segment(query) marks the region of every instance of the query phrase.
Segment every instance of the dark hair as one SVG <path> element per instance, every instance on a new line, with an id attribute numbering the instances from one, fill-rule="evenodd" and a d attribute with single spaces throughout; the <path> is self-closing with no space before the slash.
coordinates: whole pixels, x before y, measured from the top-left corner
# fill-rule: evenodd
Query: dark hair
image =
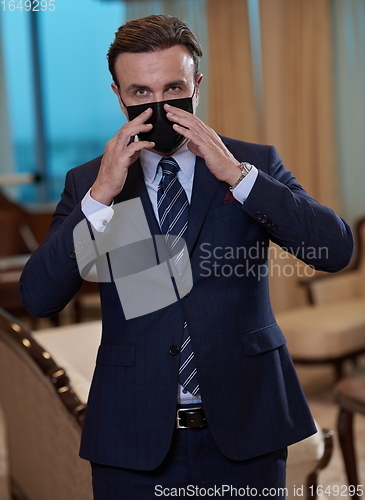
<path id="1" fill-rule="evenodd" d="M 119 86 L 115 71 L 115 61 L 119 54 L 124 53 L 132 53 L 153 52 L 170 48 L 176 45 L 180 44 L 184 45 L 193 57 L 195 68 L 195 74 L 198 74 L 200 58 L 203 54 L 201 46 L 197 38 L 185 22 L 176 17 L 165 15 L 151 15 L 146 17 L 130 21 L 121 26 L 115 34 L 115 38 L 113 42 L 110 46 L 107 54 L 109 69 L 115 83 Z"/>

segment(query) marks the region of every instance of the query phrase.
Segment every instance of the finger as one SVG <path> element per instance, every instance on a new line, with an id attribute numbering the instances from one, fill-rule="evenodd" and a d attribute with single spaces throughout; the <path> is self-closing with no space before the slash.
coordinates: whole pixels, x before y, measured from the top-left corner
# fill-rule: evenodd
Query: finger
<path id="1" fill-rule="evenodd" d="M 145 122 L 147 120 L 151 117 L 153 111 L 152 108 L 149 108 L 143 112 L 135 118 L 133 120 L 129 121 L 118 130 L 116 136 L 123 135 L 126 131 L 135 133 L 134 135 L 140 131 L 143 131 L 143 127 L 148 129 L 152 128 L 152 124 L 148 123 L 147 125 Z"/>
<path id="2" fill-rule="evenodd" d="M 153 112 L 152 108 L 147 108 L 146 110 L 142 112 L 142 113 L 132 120 L 129 121 L 130 124 L 135 123 L 142 123 L 146 121 L 151 116 Z"/>
<path id="3" fill-rule="evenodd" d="M 189 123 L 189 124 L 183 120 L 179 120 L 179 123 L 173 123 L 173 128 L 180 134 L 189 139 L 200 146 L 207 145 L 209 144 L 214 147 L 222 150 L 226 149 L 220 138 L 213 129 L 206 125 L 203 121 L 196 117 Z"/>
<path id="4" fill-rule="evenodd" d="M 189 112 L 182 110 L 178 108 L 175 108 L 169 105 L 164 105 L 169 107 L 167 108 L 169 109 L 165 109 L 166 113 L 166 116 L 172 121 L 178 121 L 179 123 L 184 120 L 186 120 L 190 122 L 192 119 L 196 117 L 197 116 Z"/>
<path id="5" fill-rule="evenodd" d="M 127 149 L 131 155 L 135 154 L 135 153 L 140 151 L 143 149 L 152 149 L 155 147 L 155 143 L 151 141 L 137 141 L 130 144 Z"/>
<path id="6" fill-rule="evenodd" d="M 167 112 L 166 117 L 171 121 L 188 129 L 194 130 L 202 134 L 203 133 L 208 131 L 208 129 L 205 125 L 197 116 L 185 111 L 185 114 L 176 114 L 171 112 Z"/>
<path id="7" fill-rule="evenodd" d="M 188 111 L 165 104 L 166 115 L 170 121 L 177 122 L 182 125 L 189 128 L 195 126 L 205 126 L 204 122 L 201 120 L 194 114 Z"/>
<path id="8" fill-rule="evenodd" d="M 153 125 L 149 123 L 144 123 L 150 116 L 152 110 L 148 113 L 146 112 L 142 113 L 143 116 L 140 115 L 130 122 L 126 124 L 118 131 L 114 137 L 114 140 L 119 147 L 123 148 L 127 147 L 130 143 L 132 138 L 137 135 L 141 133 L 145 133 L 150 131 L 153 127 Z M 150 111 L 150 108 L 147 110 L 145 111 Z"/>
<path id="9" fill-rule="evenodd" d="M 174 130 L 181 135 L 195 144 L 199 147 L 203 147 L 207 142 L 205 138 L 200 134 L 195 131 L 188 128 L 184 126 L 182 126 L 174 122 L 173 126 Z"/>
<path id="10" fill-rule="evenodd" d="M 171 105 L 166 103 L 164 106 L 164 108 L 166 112 L 170 112 L 176 115 L 177 116 L 185 116 L 183 115 L 189 116 L 193 116 L 191 115 L 193 114 L 188 111 L 172 106 Z"/>
<path id="11" fill-rule="evenodd" d="M 128 131 L 128 133 L 133 132 L 134 135 L 142 131 L 146 131 L 152 128 L 152 123 L 145 123 L 151 116 L 153 111 L 152 108 L 149 108 L 143 112 L 135 118 L 124 125 L 118 132 Z"/>
<path id="12" fill-rule="evenodd" d="M 173 123 L 172 126 L 176 132 L 177 132 L 185 137 L 189 139 L 192 139 L 194 134 L 193 131 L 188 128 L 184 126 L 182 126 L 177 123 Z"/>
<path id="13" fill-rule="evenodd" d="M 145 133 L 150 131 L 153 127 L 153 125 L 151 124 L 140 123 L 138 124 L 134 124 L 127 127 L 123 130 L 123 131 L 117 138 L 121 137 L 122 138 L 126 137 L 129 139 L 128 140 L 132 137 L 141 133 Z"/>
<path id="14" fill-rule="evenodd" d="M 139 156 L 141 150 L 144 149 L 152 149 L 156 146 L 154 142 L 146 141 L 138 141 L 128 146 L 128 148 L 124 151 L 126 151 L 131 162 L 131 163 L 135 161 Z"/>

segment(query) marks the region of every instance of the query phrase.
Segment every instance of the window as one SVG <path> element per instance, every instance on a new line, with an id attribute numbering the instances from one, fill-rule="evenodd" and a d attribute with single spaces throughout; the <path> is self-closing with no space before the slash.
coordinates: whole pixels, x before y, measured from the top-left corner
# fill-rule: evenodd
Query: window
<path id="1" fill-rule="evenodd" d="M 57 201 L 63 188 L 65 173 L 71 168 L 102 154 L 106 143 L 126 121 L 110 88 L 111 78 L 107 66 L 106 53 L 117 29 L 125 21 L 124 2 L 102 2 L 95 0 L 55 0 L 55 11 L 25 12 L 25 1 L 15 0 L 10 2 L 20 8 L 9 11 L 10 0 L 0 3 L 0 19 L 6 92 L 15 167 L 15 172 L 32 172 L 41 176 L 41 182 L 19 187 L 18 200 L 29 203 L 51 201 Z M 38 37 L 39 69 L 39 80 L 34 78 L 34 39 Z M 43 124 L 44 136 L 44 166 L 41 160 L 39 126 Z M 37 88 L 40 92 L 40 101 L 36 97 Z"/>

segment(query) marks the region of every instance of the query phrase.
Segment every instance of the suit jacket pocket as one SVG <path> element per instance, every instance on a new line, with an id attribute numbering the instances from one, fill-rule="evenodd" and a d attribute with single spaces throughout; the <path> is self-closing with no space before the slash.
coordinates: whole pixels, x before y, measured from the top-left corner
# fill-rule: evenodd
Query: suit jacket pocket
<path id="1" fill-rule="evenodd" d="M 247 356 L 252 356 L 272 350 L 286 344 L 286 340 L 279 326 L 275 323 L 270 326 L 241 335 L 242 342 L 244 354 Z"/>
<path id="2" fill-rule="evenodd" d="M 133 366 L 135 359 L 135 343 L 102 343 L 99 347 L 96 362 L 97 365 L 115 366 Z"/>

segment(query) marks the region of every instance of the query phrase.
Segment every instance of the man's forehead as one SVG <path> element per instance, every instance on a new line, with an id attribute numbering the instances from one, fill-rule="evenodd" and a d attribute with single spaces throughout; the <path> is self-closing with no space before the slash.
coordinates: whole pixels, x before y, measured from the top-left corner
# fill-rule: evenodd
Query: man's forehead
<path id="1" fill-rule="evenodd" d="M 115 65 L 115 71 L 120 85 L 126 88 L 134 87 L 143 88 L 159 87 L 177 84 L 177 82 L 189 85 L 194 81 L 195 73 L 195 68 L 193 59 L 191 55 L 185 47 L 177 46 L 172 47 L 172 48 L 154 52 L 132 53 L 123 53 L 118 56 Z"/>
<path id="2" fill-rule="evenodd" d="M 181 65 L 194 67 L 194 59 L 192 55 L 184 45 L 179 44 L 167 49 L 158 50 L 147 52 L 124 52 L 118 55 L 115 62 L 116 68 L 120 67 L 131 66 L 136 69 L 139 65 L 155 67 L 157 65 L 163 66 L 168 62 L 170 67 L 172 65 L 177 66 Z"/>

